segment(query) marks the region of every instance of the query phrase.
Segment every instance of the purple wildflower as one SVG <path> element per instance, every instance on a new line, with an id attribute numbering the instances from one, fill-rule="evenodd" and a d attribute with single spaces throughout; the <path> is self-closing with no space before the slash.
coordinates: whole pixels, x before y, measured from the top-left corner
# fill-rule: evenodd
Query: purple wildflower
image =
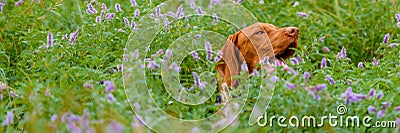
<path id="1" fill-rule="evenodd" d="M 298 72 L 289 67 L 288 69 L 290 73 L 294 75 L 298 75 Z"/>
<path id="2" fill-rule="evenodd" d="M 12 124 L 14 120 L 14 113 L 12 111 L 8 111 L 10 112 L 7 112 L 6 119 L 3 121 L 2 126 L 6 126 Z"/>
<path id="3" fill-rule="evenodd" d="M 325 40 L 325 36 L 324 36 L 318 39 L 320 40 L 318 41 L 323 42 Z"/>
<path id="4" fill-rule="evenodd" d="M 218 22 L 219 22 L 219 20 L 217 14 L 213 13 L 213 21 L 211 22 L 212 24 L 213 25 Z"/>
<path id="5" fill-rule="evenodd" d="M 165 59 L 167 62 L 170 58 L 172 54 L 172 50 L 168 49 L 167 49 L 165 53 Z"/>
<path id="6" fill-rule="evenodd" d="M 397 106 L 395 109 L 395 111 L 400 112 L 400 106 Z"/>
<path id="7" fill-rule="evenodd" d="M 106 16 L 106 18 L 109 22 L 115 15 L 115 13 L 107 13 Z"/>
<path id="8" fill-rule="evenodd" d="M 71 40 L 69 40 L 71 44 L 74 42 L 76 42 L 76 39 L 79 33 L 79 28 L 77 28 L 77 30 L 69 35 L 70 39 Z"/>
<path id="9" fill-rule="evenodd" d="M 68 38 L 68 34 L 64 34 L 62 39 L 65 40 L 69 39 Z"/>
<path id="10" fill-rule="evenodd" d="M 398 22 L 400 22 L 400 14 L 395 14 L 395 16 Z"/>
<path id="11" fill-rule="evenodd" d="M 193 37 L 196 39 L 197 39 L 201 37 L 201 34 L 198 34 Z"/>
<path id="12" fill-rule="evenodd" d="M 150 19 L 151 18 L 154 18 L 154 14 L 149 14 Z"/>
<path id="13" fill-rule="evenodd" d="M 295 3 L 294 1 L 293 7 L 295 7 L 299 5 L 299 2 L 297 0 Z"/>
<path id="14" fill-rule="evenodd" d="M 222 51 L 220 50 L 218 50 L 216 57 L 214 59 L 215 62 L 219 62 L 221 60 L 222 56 Z"/>
<path id="15" fill-rule="evenodd" d="M 247 26 L 246 22 L 245 24 L 242 25 L 242 29 L 246 28 Z"/>
<path id="16" fill-rule="evenodd" d="M 138 59 L 139 55 L 139 50 L 137 48 L 136 51 L 135 49 L 133 53 L 131 53 L 132 60 L 133 59 Z M 149 47 L 148 46 L 148 48 L 149 48 Z"/>
<path id="17" fill-rule="evenodd" d="M 199 77 L 197 73 L 196 72 L 192 72 L 192 74 L 194 81 L 194 86 L 196 87 L 200 87 L 201 86 L 201 82 Z"/>
<path id="18" fill-rule="evenodd" d="M 263 5 L 264 4 L 265 4 L 264 0 L 260 0 L 259 4 Z"/>
<path id="19" fill-rule="evenodd" d="M 51 95 L 50 90 L 51 89 L 46 89 L 45 94 L 47 95 L 45 96 L 50 96 Z"/>
<path id="20" fill-rule="evenodd" d="M 124 67 L 120 64 L 117 65 L 117 69 L 120 73 L 121 72 L 123 68 Z"/>
<path id="21" fill-rule="evenodd" d="M 326 58 L 323 58 L 321 62 L 321 68 L 326 68 Z"/>
<path id="22" fill-rule="evenodd" d="M 137 6 L 136 0 L 130 0 L 132 6 Z"/>
<path id="23" fill-rule="evenodd" d="M 159 49 L 156 53 L 156 54 L 160 55 L 164 54 L 164 50 L 163 49 Z"/>
<path id="24" fill-rule="evenodd" d="M 181 4 L 178 8 L 176 13 L 175 14 L 175 18 L 178 18 L 184 15 L 183 8 Z"/>
<path id="25" fill-rule="evenodd" d="M 357 94 L 352 92 L 352 88 L 350 87 L 349 86 L 344 94 L 342 94 L 342 97 L 346 97 L 345 102 L 347 103 L 345 104 L 350 104 L 350 102 L 357 102 L 361 101 L 361 100 L 366 98 L 367 97 L 361 94 Z"/>
<path id="26" fill-rule="evenodd" d="M 399 44 L 393 43 L 392 42 L 389 46 L 392 48 L 394 48 L 398 46 L 399 46 Z M 400 22 L 398 23 L 400 24 Z M 400 25 L 398 26 L 400 27 Z"/>
<path id="27" fill-rule="evenodd" d="M 286 85 L 287 88 L 293 90 L 297 88 L 297 86 L 298 85 L 287 82 Z"/>
<path id="28" fill-rule="evenodd" d="M 344 94 L 345 98 L 346 97 L 345 101 L 347 105 L 351 103 L 349 102 L 351 102 L 349 96 L 350 98 L 352 94 L 352 90 L 349 86 L 349 88 L 347 88 Z M 342 95 L 343 97 L 343 94 Z"/>
<path id="29" fill-rule="evenodd" d="M 115 4 L 116 12 L 121 12 L 122 11 L 119 3 L 117 3 Z"/>
<path id="30" fill-rule="evenodd" d="M 270 60 L 268 56 L 265 56 L 261 61 L 260 59 L 259 64 L 263 65 L 266 64 L 270 64 Z"/>
<path id="31" fill-rule="evenodd" d="M 248 67 L 246 62 L 243 62 L 241 65 L 241 70 L 246 71 L 248 71 Z"/>
<path id="32" fill-rule="evenodd" d="M 279 79 L 280 78 L 276 76 L 272 76 L 270 79 L 270 81 L 275 82 L 277 82 Z"/>
<path id="33" fill-rule="evenodd" d="M 197 7 L 197 11 L 199 15 L 203 15 L 207 13 L 203 11 L 201 7 Z"/>
<path id="34" fill-rule="evenodd" d="M 87 13 L 92 14 L 96 14 L 97 12 L 98 11 L 94 8 L 93 7 L 90 2 L 87 6 L 88 7 L 87 12 Z"/>
<path id="35" fill-rule="evenodd" d="M 242 4 L 243 0 L 236 0 L 234 1 L 238 4 Z"/>
<path id="36" fill-rule="evenodd" d="M 85 130 L 89 130 L 88 132 L 92 132 L 94 131 L 89 131 L 94 129 L 90 128 L 89 129 L 90 120 L 90 116 L 89 111 L 85 109 L 84 112 L 84 113 L 81 120 L 80 121 L 81 128 L 83 128 Z"/>
<path id="37" fill-rule="evenodd" d="M 193 127 L 195 128 L 192 128 L 191 132 L 194 133 L 199 133 L 200 131 L 201 130 L 197 127 Z"/>
<path id="38" fill-rule="evenodd" d="M 212 8 L 214 5 L 221 4 L 221 0 L 210 0 L 210 6 L 209 4 L 208 8 Z"/>
<path id="39" fill-rule="evenodd" d="M 121 124 L 116 121 L 112 121 L 112 123 L 111 121 L 107 128 L 107 131 L 106 132 L 121 133 L 122 133 L 124 128 L 122 124 Z M 131 2 L 133 1 L 135 0 L 131 0 Z"/>
<path id="40" fill-rule="evenodd" d="M 71 114 L 70 114 L 68 118 L 68 121 L 76 121 L 74 122 L 79 121 L 81 120 L 81 117 L 77 115 Z"/>
<path id="41" fill-rule="evenodd" d="M 129 27 L 130 26 L 128 18 L 124 17 L 123 18 L 125 25 Z"/>
<path id="42" fill-rule="evenodd" d="M 259 75 L 259 73 L 257 69 L 253 69 L 253 75 L 256 77 L 260 76 Z"/>
<path id="43" fill-rule="evenodd" d="M 400 125 L 400 118 L 396 118 L 396 121 L 397 125 Z M 399 21 L 399 23 L 400 23 L 400 22 Z"/>
<path id="44" fill-rule="evenodd" d="M 219 22 L 219 20 L 217 14 L 213 13 L 213 18 L 215 22 Z"/>
<path id="45" fill-rule="evenodd" d="M 35 0 L 36 3 L 40 3 L 40 0 Z"/>
<path id="46" fill-rule="evenodd" d="M 205 47 L 207 54 L 206 59 L 210 61 L 212 60 L 212 51 L 211 46 L 209 42 L 207 42 L 205 43 Z"/>
<path id="47" fill-rule="evenodd" d="M 384 95 L 382 91 L 383 90 L 380 90 L 376 97 L 379 99 L 381 99 Z"/>
<path id="48" fill-rule="evenodd" d="M 196 61 L 200 60 L 199 59 L 198 53 L 196 51 L 192 51 L 194 52 L 191 52 L 191 54 Z"/>
<path id="49" fill-rule="evenodd" d="M 303 12 L 297 12 L 297 15 L 303 17 L 307 18 L 308 16 L 308 14 Z"/>
<path id="50" fill-rule="evenodd" d="M 92 84 L 89 82 L 87 82 L 83 84 L 83 87 L 87 89 L 93 89 L 94 88 Z"/>
<path id="51" fill-rule="evenodd" d="M 107 7 L 106 4 L 102 3 L 102 8 L 100 17 L 103 18 L 106 11 L 107 11 Z"/>
<path id="52" fill-rule="evenodd" d="M 375 89 L 371 89 L 368 94 L 369 97 L 371 97 L 375 96 L 376 90 Z"/>
<path id="53" fill-rule="evenodd" d="M 111 102 L 117 101 L 116 100 L 114 96 L 112 93 L 108 93 L 110 94 L 107 94 L 107 99 Z"/>
<path id="54" fill-rule="evenodd" d="M 104 84 L 106 86 L 105 91 L 106 92 L 108 93 L 109 92 L 115 91 L 116 87 L 115 89 L 115 84 L 111 81 L 105 81 Z"/>
<path id="55" fill-rule="evenodd" d="M 47 36 L 47 47 L 52 47 L 53 45 L 53 35 L 50 31 Z"/>
<path id="56" fill-rule="evenodd" d="M 379 60 L 376 60 L 375 56 L 373 59 L 373 64 L 374 66 L 378 66 L 379 64 Z"/>
<path id="57" fill-rule="evenodd" d="M 5 2 L 3 1 L 1 2 L 0 3 L 0 12 L 1 14 L 3 10 L 3 6 L 5 5 Z"/>
<path id="58" fill-rule="evenodd" d="M 314 99 L 319 100 L 320 100 L 320 97 L 318 93 L 314 93 Z"/>
<path id="59" fill-rule="evenodd" d="M 338 53 L 337 58 L 340 60 L 345 59 L 347 55 L 346 51 L 347 50 L 343 47 L 341 51 Z"/>
<path id="60" fill-rule="evenodd" d="M 390 38 L 390 34 L 388 33 L 387 33 L 384 38 L 383 43 L 386 44 L 387 44 Z"/>
<path id="61" fill-rule="evenodd" d="M 110 71 L 111 74 L 114 74 L 115 73 L 115 69 L 113 68 L 111 68 Z"/>
<path id="62" fill-rule="evenodd" d="M 352 85 L 352 81 L 349 79 L 347 79 L 347 83 L 348 85 Z"/>
<path id="63" fill-rule="evenodd" d="M 364 68 L 364 66 L 362 62 L 359 62 L 358 64 L 358 68 Z"/>
<path id="64" fill-rule="evenodd" d="M 327 86 L 325 85 L 327 84 L 319 84 L 316 86 L 311 88 L 311 91 L 316 92 L 323 90 L 325 90 Z"/>
<path id="65" fill-rule="evenodd" d="M 150 58 L 149 63 L 147 67 L 152 71 L 156 68 L 159 68 L 161 66 L 155 62 L 155 61 L 151 59 Z"/>
<path id="66" fill-rule="evenodd" d="M 50 120 L 52 121 L 50 122 L 55 122 L 57 119 L 57 114 L 53 114 L 55 115 L 52 115 Z"/>
<path id="67" fill-rule="evenodd" d="M 385 110 L 381 110 L 377 113 L 377 117 L 378 119 L 383 117 L 385 114 Z"/>
<path id="68" fill-rule="evenodd" d="M 161 14 L 160 7 L 158 7 L 155 9 L 157 17 L 161 17 Z"/>
<path id="69" fill-rule="evenodd" d="M 134 17 L 139 17 L 140 15 L 140 10 L 138 9 L 136 9 L 134 13 Z"/>
<path id="70" fill-rule="evenodd" d="M 169 70 L 171 70 L 172 69 L 179 73 L 181 69 L 179 65 L 175 62 L 174 62 L 170 65 Z"/>
<path id="71" fill-rule="evenodd" d="M 79 133 L 80 131 L 80 130 L 76 125 L 75 123 L 71 121 L 67 121 L 67 127 L 71 132 L 75 133 Z"/>
<path id="72" fill-rule="evenodd" d="M 15 5 L 15 6 L 19 6 L 19 5 L 23 4 L 23 0 L 20 0 L 16 2 Z"/>
<path id="73" fill-rule="evenodd" d="M 391 103 L 389 102 L 384 102 L 382 105 L 382 109 L 384 109 L 385 110 L 391 106 Z"/>
<path id="74" fill-rule="evenodd" d="M 100 23 L 102 20 L 101 16 L 97 16 L 96 19 L 96 23 Z"/>
<path id="75" fill-rule="evenodd" d="M 133 18 L 131 21 L 131 26 L 133 29 L 136 25 L 135 20 Z"/>
<path id="76" fill-rule="evenodd" d="M 330 49 L 327 47 L 323 47 L 323 51 L 326 52 L 330 52 Z"/>
<path id="77" fill-rule="evenodd" d="M 296 58 L 298 62 L 298 63 L 302 63 L 303 62 L 302 58 L 298 55 L 297 54 Z"/>
<path id="78" fill-rule="evenodd" d="M 378 110 L 373 106 L 369 106 L 368 109 L 367 109 L 370 114 L 376 112 Z"/>
<path id="79" fill-rule="evenodd" d="M 310 72 L 305 72 L 304 75 L 304 79 L 306 80 L 310 78 Z"/>
<path id="80" fill-rule="evenodd" d="M 9 94 L 10 97 L 18 97 L 18 96 L 14 91 L 10 91 Z"/>
<path id="81" fill-rule="evenodd" d="M 294 65 L 299 64 L 297 59 L 295 58 L 290 58 L 290 62 Z"/>
<path id="82" fill-rule="evenodd" d="M 190 6 L 192 9 L 196 8 L 196 3 L 192 0 L 191 0 L 190 5 Z"/>

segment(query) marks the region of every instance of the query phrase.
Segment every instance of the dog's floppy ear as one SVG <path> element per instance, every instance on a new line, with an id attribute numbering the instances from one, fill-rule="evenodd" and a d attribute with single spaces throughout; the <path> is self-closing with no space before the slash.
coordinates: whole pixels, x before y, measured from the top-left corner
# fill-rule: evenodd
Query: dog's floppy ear
<path id="1" fill-rule="evenodd" d="M 236 45 L 238 42 L 238 36 L 240 32 L 233 35 L 230 35 L 227 40 L 225 44 L 222 48 L 222 58 L 225 62 L 225 66 L 223 71 L 224 77 L 224 81 L 229 83 L 230 80 L 230 85 L 234 87 L 237 87 L 238 84 L 237 79 L 229 79 L 233 76 L 236 76 L 240 74 L 241 63 L 242 64 L 244 60 L 244 58 L 240 51 Z M 225 70 L 228 69 L 230 70 Z"/>

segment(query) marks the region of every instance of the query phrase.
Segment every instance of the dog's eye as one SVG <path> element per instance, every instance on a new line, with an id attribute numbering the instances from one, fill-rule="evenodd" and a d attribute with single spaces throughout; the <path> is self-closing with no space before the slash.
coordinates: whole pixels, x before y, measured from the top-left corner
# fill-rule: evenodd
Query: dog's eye
<path id="1" fill-rule="evenodd" d="M 257 34 L 261 34 L 266 33 L 262 30 L 257 32 L 255 33 Z"/>

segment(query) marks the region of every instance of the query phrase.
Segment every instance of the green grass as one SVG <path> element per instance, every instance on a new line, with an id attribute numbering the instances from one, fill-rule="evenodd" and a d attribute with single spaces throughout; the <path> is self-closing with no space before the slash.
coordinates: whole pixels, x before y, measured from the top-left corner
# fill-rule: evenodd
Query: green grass
<path id="1" fill-rule="evenodd" d="M 0 126 L 0 132 L 15 132 L 19 131 L 30 132 L 63 132 L 70 131 L 67 124 L 61 117 L 69 113 L 83 117 L 86 110 L 90 120 L 89 127 L 97 131 L 105 131 L 111 123 L 116 122 L 124 127 L 123 132 L 135 132 L 148 131 L 143 127 L 131 127 L 137 122 L 133 117 L 133 112 L 126 101 L 121 72 L 117 71 L 117 65 L 122 64 L 125 45 L 132 29 L 124 25 L 123 17 L 132 18 L 135 9 L 140 9 L 141 17 L 135 17 L 135 22 L 163 1 L 158 1 L 151 3 L 147 0 L 137 0 L 139 6 L 131 7 L 129 0 L 116 0 L 96 2 L 92 5 L 100 12 L 102 3 L 106 4 L 109 12 L 115 12 L 114 3 L 120 3 L 123 12 L 117 13 L 111 21 L 95 22 L 97 15 L 86 14 L 87 2 L 78 0 L 55 0 L 37 3 L 32 0 L 26 0 L 21 6 L 14 6 L 15 0 L 7 0 L 3 11 L 0 15 L 0 81 L 10 86 L 0 91 L 2 97 L 0 104 L 0 122 L 5 121 L 7 112 L 14 112 L 14 122 L 7 126 Z M 383 1 L 374 2 L 349 0 L 319 1 L 301 1 L 299 6 L 293 8 L 294 1 L 282 0 L 265 1 L 264 5 L 259 4 L 259 0 L 249 0 L 241 4 L 254 14 L 260 22 L 271 23 L 279 27 L 294 26 L 299 27 L 301 31 L 299 46 L 295 55 L 299 55 L 305 62 L 293 66 L 287 59 L 288 66 L 300 74 L 292 75 L 281 67 L 276 68 L 279 80 L 275 85 L 275 93 L 268 110 L 268 116 L 294 116 L 313 115 L 317 117 L 336 113 L 336 107 L 341 104 L 345 104 L 345 99 L 340 96 L 350 86 L 354 93 L 366 94 L 373 88 L 385 95 L 380 99 L 374 97 L 351 103 L 346 107 L 350 110 L 343 116 L 371 116 L 374 121 L 393 121 L 400 118 L 400 113 L 394 110 L 400 104 L 400 47 L 390 48 L 389 43 L 400 43 L 400 29 L 394 14 L 400 13 L 399 2 Z M 146 80 L 154 95 L 158 96 L 155 100 L 160 107 L 171 115 L 183 119 L 205 118 L 215 113 L 219 106 L 215 106 L 216 94 L 202 106 L 189 106 L 180 104 L 164 92 L 159 70 L 153 72 L 147 71 Z M 211 26 L 212 17 L 192 17 L 188 21 L 180 20 L 173 23 L 169 32 L 162 30 L 153 41 L 147 58 L 161 49 L 165 49 L 177 38 L 192 31 L 209 30 L 227 36 L 236 32 L 236 28 L 223 21 Z M 292 128 L 250 126 L 248 121 L 257 91 L 250 89 L 250 98 L 238 120 L 238 124 L 228 127 L 224 132 L 263 132 L 267 131 L 290 132 L 398 132 L 400 128 L 345 128 L 324 126 L 319 128 L 306 127 Z M 182 84 L 187 87 L 193 85 L 192 71 L 200 72 L 198 68 L 214 72 L 214 64 L 205 61 L 206 51 L 198 51 L 202 59 L 198 63 L 190 56 L 186 57 L 181 65 L 182 69 L 180 76 Z M 307 82 L 307 87 L 326 83 L 327 89 L 320 92 L 320 101 L 303 89 L 304 72 L 311 72 L 311 77 Z M 100 81 L 113 81 L 117 88 L 112 94 L 116 97 L 116 102 L 110 102 L 107 98 L 108 93 L 104 91 L 105 87 Z M 380 110 L 383 102 L 390 102 L 391 106 L 386 111 L 382 118 L 377 118 L 376 113 L 369 114 L 367 108 L 371 105 Z M 74 32 L 79 28 L 78 41 L 72 45 L 63 36 Z M 47 35 L 50 31 L 53 35 L 55 47 L 45 48 Z M 347 50 L 347 56 L 351 60 L 339 60 L 336 56 L 344 46 Z M 286 82 L 298 84 L 298 88 L 294 90 L 287 89 Z M 388 45 L 382 42 L 386 32 L 391 35 Z M 296 12 L 313 12 L 306 18 L 298 16 Z M 327 58 L 327 69 L 320 68 L 322 58 Z M 336 83 L 332 85 L 325 79 L 330 74 Z M 381 62 L 375 67 L 372 62 L 373 56 Z M 93 89 L 84 88 L 83 83 L 93 84 Z M 187 23 L 200 28 L 186 28 Z M 359 62 L 364 63 L 364 68 L 356 67 Z M 324 52 L 322 47 L 328 47 L 331 52 Z M 51 123 L 52 115 L 57 115 L 57 119 Z M 325 37 L 323 42 L 313 40 Z M 18 96 L 10 96 L 14 92 Z M 110 69 L 116 69 L 114 74 Z M 119 29 L 126 32 L 118 32 Z"/>

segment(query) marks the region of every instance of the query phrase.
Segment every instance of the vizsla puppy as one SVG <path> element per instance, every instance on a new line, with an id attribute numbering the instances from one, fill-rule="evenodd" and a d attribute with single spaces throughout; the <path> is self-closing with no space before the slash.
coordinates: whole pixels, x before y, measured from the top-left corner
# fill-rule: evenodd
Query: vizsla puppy
<path id="1" fill-rule="evenodd" d="M 242 63 L 245 61 L 247 65 L 250 74 L 254 69 L 261 69 L 256 67 L 256 65 L 267 56 L 271 58 L 286 59 L 293 55 L 295 51 L 290 48 L 297 48 L 298 44 L 298 39 L 300 32 L 299 28 L 294 27 L 290 27 L 280 28 L 275 26 L 271 24 L 263 23 L 256 23 L 240 31 L 235 34 L 229 36 L 226 43 L 222 49 L 222 57 L 221 64 L 216 67 L 220 75 L 219 80 L 223 80 L 222 88 L 219 89 L 221 97 L 221 101 L 227 101 L 227 96 L 226 92 L 228 91 L 230 86 L 237 87 L 238 83 L 236 79 L 231 79 L 232 76 L 239 75 L 241 68 Z"/>

